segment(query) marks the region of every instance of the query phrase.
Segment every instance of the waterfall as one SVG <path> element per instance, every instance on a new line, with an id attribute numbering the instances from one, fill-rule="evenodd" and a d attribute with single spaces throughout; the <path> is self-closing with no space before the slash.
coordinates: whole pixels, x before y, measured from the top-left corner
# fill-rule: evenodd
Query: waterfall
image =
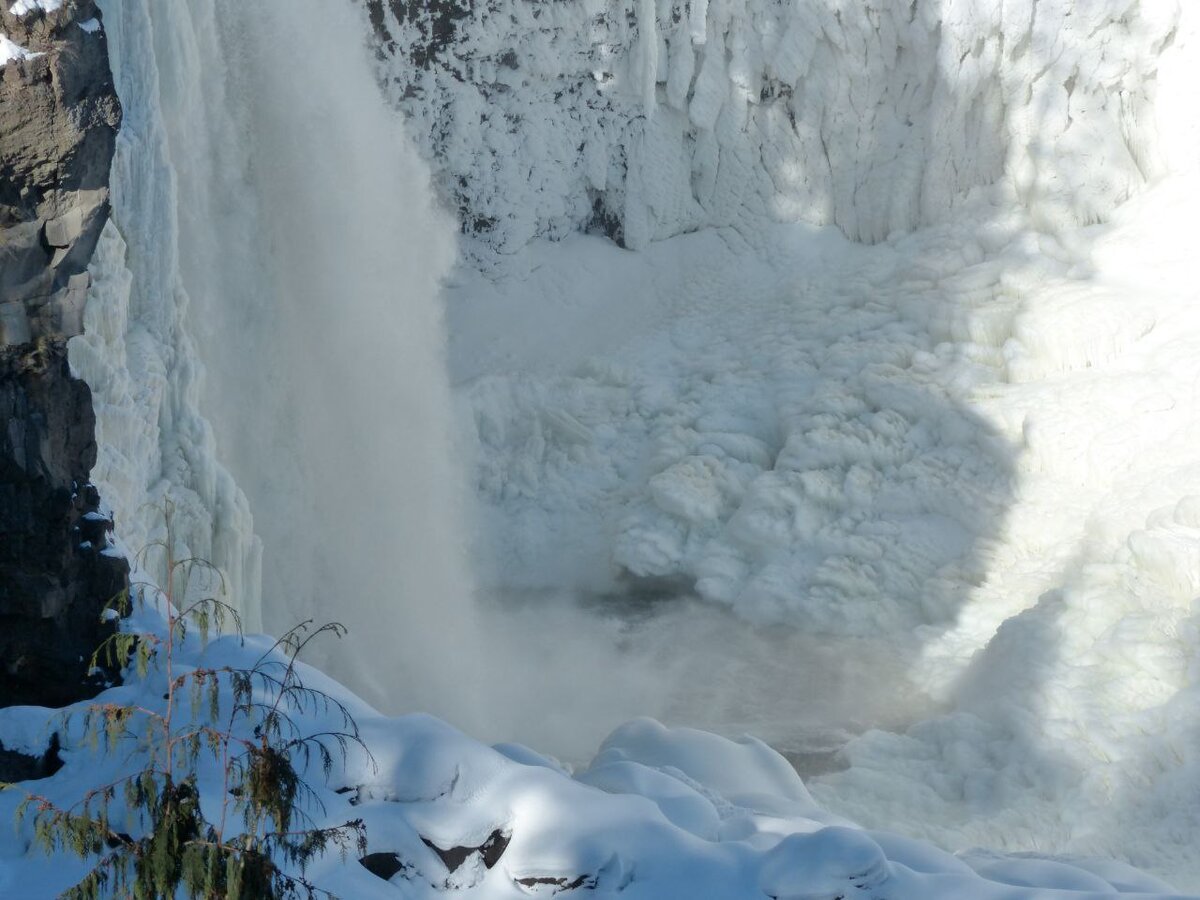
<path id="1" fill-rule="evenodd" d="M 97 257 L 84 337 L 72 346 L 72 362 L 94 390 L 101 454 L 94 477 L 117 514 L 119 528 L 131 550 L 160 533 L 162 497 L 175 506 L 175 539 L 219 565 L 249 624 L 277 633 L 304 619 L 338 620 L 350 627 L 349 646 L 328 647 L 326 659 L 311 659 L 385 709 L 425 708 L 462 722 L 468 703 L 449 688 L 471 684 L 468 624 L 471 584 L 458 520 L 461 501 L 450 438 L 451 400 L 445 369 L 438 282 L 454 259 L 453 226 L 435 209 L 425 170 L 376 84 L 362 9 L 310 0 L 250 3 L 239 0 L 103 0 L 117 90 L 127 111 L 113 176 L 114 215 Z"/>

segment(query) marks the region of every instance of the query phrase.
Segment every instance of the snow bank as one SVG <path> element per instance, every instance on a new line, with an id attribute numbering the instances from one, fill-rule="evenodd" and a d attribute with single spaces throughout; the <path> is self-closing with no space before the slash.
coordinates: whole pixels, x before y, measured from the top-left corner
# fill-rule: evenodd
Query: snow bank
<path id="1" fill-rule="evenodd" d="M 388 864 L 384 875 L 330 851 L 306 873 L 318 886 L 346 897 L 479 898 L 491 899 L 605 894 L 647 900 L 706 897 L 805 900 L 885 896 L 898 900 L 1025 899 L 1060 900 L 1122 896 L 1163 899 L 1175 896 L 1167 886 L 1118 864 L 977 852 L 960 859 L 918 842 L 883 832 L 865 831 L 820 809 L 786 761 L 750 737 L 737 742 L 687 729 L 669 729 L 651 720 L 634 721 L 611 735 L 591 766 L 575 777 L 529 751 L 489 749 L 430 716 L 381 717 L 343 688 L 304 666 L 305 683 L 328 692 L 352 710 L 375 762 L 355 747 L 326 782 L 315 759 L 308 777 L 320 799 L 307 808 L 318 826 L 359 818 L 367 825 L 369 862 Z M 97 782 L 137 770 L 145 750 L 105 755 L 90 747 L 78 727 L 67 728 L 50 710 L 15 708 L 0 711 L 0 739 L 8 746 L 35 749 L 53 728 L 62 738 L 63 769 L 26 786 L 61 804 L 72 803 Z M 0 890 L 36 900 L 56 895 L 84 875 L 86 862 L 29 849 L 29 823 L 11 840 L 0 843 Z M 244 645 L 225 637 L 201 649 L 193 635 L 176 657 L 176 666 L 250 666 L 269 646 L 264 638 L 250 638 Z M 147 679 L 109 690 L 96 701 L 162 709 L 164 681 L 156 662 Z M 205 757 L 198 772 L 202 803 L 219 810 L 223 782 L 216 762 Z M 341 724 L 310 707 L 297 717 L 301 733 L 319 732 Z M 134 619 L 135 628 L 164 627 L 156 612 L 146 607 Z M 13 814 L 20 793 L 0 793 L 0 820 Z M 140 827 L 113 809 L 113 822 L 136 836 Z M 182 728 L 189 714 L 184 703 L 175 711 Z"/>

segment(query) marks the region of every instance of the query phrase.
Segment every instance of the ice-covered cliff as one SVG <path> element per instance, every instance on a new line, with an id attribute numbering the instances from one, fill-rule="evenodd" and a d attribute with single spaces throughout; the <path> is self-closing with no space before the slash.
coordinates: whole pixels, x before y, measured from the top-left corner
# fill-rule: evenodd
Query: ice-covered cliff
<path id="1" fill-rule="evenodd" d="M 450 293 L 452 357 L 481 509 L 477 563 L 487 587 L 528 601 L 500 612 L 471 608 L 436 288 L 453 248 L 419 162 L 380 95 L 361 45 L 368 23 L 360 8 L 293 2 L 103 0 L 118 89 L 130 113 L 114 167 L 114 221 L 100 241 L 84 323 L 70 356 L 98 398 L 99 479 L 133 548 L 158 534 L 154 504 L 174 498 L 178 539 L 226 570 L 234 601 L 278 627 L 308 614 L 349 619 L 356 645 L 327 664 L 375 701 L 474 716 L 581 758 L 617 718 L 644 711 L 728 731 L 757 729 L 815 771 L 814 790 L 829 807 L 955 846 L 1114 855 L 1196 883 L 1196 671 L 1197 323 L 1186 231 L 1196 191 L 1195 29 L 1181 4 L 1130 1 L 801 2 L 366 4 L 383 51 L 379 66 L 472 250 Z M 759 821 L 709 851 L 735 867 L 779 837 Z M 681 795 L 681 788 L 638 770 L 602 777 L 605 791 Z M 705 824 L 729 799 L 689 784 L 681 802 Z M 616 880 L 604 836 L 582 873 Z M 402 824 L 395 844 L 443 876 Z M 575 880 L 583 869 L 538 863 L 531 876 Z M 446 825 L 446 839 L 485 840 L 491 832 L 473 819 L 466 835 Z M 471 758 L 479 748 L 437 739 L 438 752 Z M 452 800 L 443 819 L 484 809 Z M 421 743 L 420 726 L 388 741 Z M 807 731 L 830 743 L 808 755 Z"/>
<path id="2" fill-rule="evenodd" d="M 397 100 L 413 121 L 444 195 L 462 211 L 462 229 L 502 252 L 512 252 L 536 237 L 558 238 L 585 227 L 605 232 L 630 247 L 707 226 L 732 226 L 749 236 L 767 220 L 835 224 L 854 240 L 872 241 L 943 220 L 971 189 L 1004 180 L 1047 226 L 1099 221 L 1161 168 L 1152 115 L 1160 60 L 1178 33 L 1174 3 L 1043 0 L 797 0 L 589 0 L 524 3 L 495 0 L 410 4 L 397 0 L 372 0 L 378 26 L 393 61 L 391 78 Z"/>

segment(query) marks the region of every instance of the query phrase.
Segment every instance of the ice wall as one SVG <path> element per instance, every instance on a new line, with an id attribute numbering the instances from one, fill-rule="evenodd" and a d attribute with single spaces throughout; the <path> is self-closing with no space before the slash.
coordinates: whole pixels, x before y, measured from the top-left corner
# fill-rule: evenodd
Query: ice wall
<path id="1" fill-rule="evenodd" d="M 334 648 L 326 667 L 381 705 L 395 710 L 419 706 L 462 721 L 464 706 L 448 683 L 471 684 L 469 627 L 463 622 L 471 584 L 461 546 L 437 283 L 453 257 L 453 229 L 431 203 L 426 169 L 405 141 L 398 114 L 384 101 L 370 63 L 367 19 L 354 4 L 328 10 L 317 1 L 248 4 L 237 0 L 108 0 L 103 5 L 120 96 L 129 113 L 114 172 L 114 224 L 105 235 L 87 311 L 87 335 L 73 347 L 73 362 L 96 392 L 101 454 L 96 477 L 117 512 L 121 535 L 134 550 L 161 529 L 161 497 L 173 499 L 177 540 L 220 565 L 250 625 L 279 633 L 303 619 L 341 620 L 351 628 L 350 646 Z"/>
<path id="2" fill-rule="evenodd" d="M 84 334 L 70 342 L 71 366 L 92 388 L 97 417 L 98 462 L 92 475 L 113 510 L 122 540 L 135 553 L 163 536 L 167 497 L 173 509 L 173 534 L 181 547 L 216 564 L 226 575 L 230 600 L 242 608 L 252 629 L 259 627 L 260 546 L 254 534 L 247 500 L 219 459 L 212 426 L 200 411 L 203 371 L 188 317 L 189 295 L 181 271 L 182 260 L 195 250 L 181 242 L 179 212 L 194 200 L 180 193 L 171 155 L 167 113 L 190 108 L 171 96 L 197 67 L 197 51 L 189 42 L 192 16 L 185 5 L 134 0 L 101 4 L 118 95 L 129 113 L 119 134 L 112 175 L 113 216 L 103 235 L 91 268 L 93 283 L 84 312 Z"/>
<path id="3" fill-rule="evenodd" d="M 1004 180 L 1048 226 L 1101 220 L 1159 168 L 1150 116 L 1161 52 L 1176 35 L 1176 3 L 1102 0 L 797 0 L 587 0 L 551 4 L 482 0 L 434 5 L 423 12 L 393 1 L 382 21 L 393 50 L 393 85 L 397 101 L 419 125 L 417 132 L 444 194 L 463 210 L 463 228 L 493 248 L 510 253 L 537 236 L 556 238 L 583 228 L 601 229 L 631 247 L 708 225 L 732 225 L 751 235 L 764 220 L 837 224 L 851 239 L 876 242 L 892 233 L 943 220 L 970 189 Z M 408 64 L 413 57 L 428 61 L 422 70 Z"/>

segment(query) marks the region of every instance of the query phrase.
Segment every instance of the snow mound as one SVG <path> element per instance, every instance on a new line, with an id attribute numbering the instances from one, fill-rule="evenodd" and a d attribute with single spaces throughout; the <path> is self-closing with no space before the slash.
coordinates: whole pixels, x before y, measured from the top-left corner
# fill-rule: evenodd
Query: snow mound
<path id="1" fill-rule="evenodd" d="M 531 753 L 489 749 L 428 715 L 384 718 L 322 674 L 302 666 L 305 683 L 327 692 L 350 709 L 375 760 L 354 748 L 325 781 L 315 759 L 307 775 L 324 807 L 309 807 L 318 825 L 358 818 L 366 823 L 369 846 L 361 861 L 328 853 L 307 872 L 317 885 L 346 897 L 481 898 L 505 900 L 535 896 L 620 896 L 636 900 L 707 897 L 806 900 L 884 896 L 900 900 L 1114 897 L 1175 897 L 1165 886 L 1117 864 L 974 853 L 962 859 L 896 835 L 864 831 L 821 810 L 785 760 L 752 737 L 734 741 L 690 729 L 670 729 L 645 718 L 625 725 L 608 738 L 592 765 L 575 777 Z M 70 804 L 101 778 L 115 778 L 140 766 L 145 748 L 106 755 L 88 745 L 79 727 L 66 727 L 51 709 L 12 708 L 0 711 L 0 738 L 6 746 L 33 751 L 57 729 L 64 766 L 53 775 L 25 785 L 61 804 Z M 64 856 L 47 857 L 30 848 L 29 824 L 0 846 L 0 891 L 36 900 L 66 889 L 86 871 L 86 863 Z M 203 649 L 192 634 L 177 653 L 176 666 L 251 666 L 271 645 L 267 638 L 220 639 Z M 145 679 L 108 690 L 95 701 L 163 709 L 164 676 L 156 661 Z M 202 802 L 219 811 L 222 780 L 215 759 L 199 767 Z M 322 706 L 310 706 L 296 717 L 302 733 L 339 727 Z M 138 629 L 164 626 L 156 611 L 144 608 L 133 620 Z M 0 818 L 12 816 L 19 792 L 0 793 Z M 121 826 L 136 835 L 136 821 Z"/>
<path id="2" fill-rule="evenodd" d="M 10 15 L 25 16 L 37 11 L 44 13 L 53 13 L 63 6 L 63 0 L 18 0 L 9 7 Z"/>

